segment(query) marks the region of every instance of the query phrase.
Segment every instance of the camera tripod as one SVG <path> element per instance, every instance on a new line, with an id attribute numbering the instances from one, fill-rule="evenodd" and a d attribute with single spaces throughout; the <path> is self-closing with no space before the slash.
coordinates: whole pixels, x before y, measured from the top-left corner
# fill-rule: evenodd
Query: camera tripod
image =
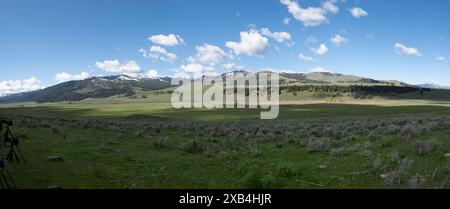
<path id="1" fill-rule="evenodd" d="M 10 149 L 7 155 L 6 160 L 9 162 L 13 162 L 15 158 L 19 164 L 22 159 L 24 163 L 26 161 L 19 147 L 19 140 L 16 136 L 15 138 L 12 132 L 11 131 L 9 127 L 13 125 L 12 121 L 1 121 L 0 128 L 0 132 L 4 122 L 5 125 L 6 123 L 6 130 L 4 136 L 4 142 L 2 146 L 7 147 L 8 143 L 10 145 Z M 19 153 L 19 154 L 21 158 L 20 159 L 17 153 Z"/>
<path id="2" fill-rule="evenodd" d="M 6 164 L 4 159 L 3 159 L 1 160 L 0 161 L 0 188 L 4 189 L 8 189 L 15 188 L 15 184 L 9 172 L 6 168 Z M 8 178 L 11 183 L 11 186 L 8 182 Z"/>

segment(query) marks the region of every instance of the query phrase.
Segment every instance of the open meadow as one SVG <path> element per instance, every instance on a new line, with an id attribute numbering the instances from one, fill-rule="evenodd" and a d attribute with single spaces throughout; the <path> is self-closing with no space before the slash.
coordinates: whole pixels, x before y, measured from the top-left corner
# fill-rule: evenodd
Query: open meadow
<path id="1" fill-rule="evenodd" d="M 402 100 L 355 100 L 338 103 L 332 103 L 318 100 L 304 101 L 282 101 L 279 119 L 269 121 L 259 120 L 259 110 L 237 109 L 213 110 L 174 109 L 163 99 L 149 103 L 144 100 L 135 100 L 131 102 L 110 102 L 118 99 L 108 101 L 88 100 L 73 103 L 29 104 L 19 104 L 0 107 L 0 117 L 14 120 L 15 124 L 12 130 L 21 140 L 21 148 L 27 163 L 12 163 L 8 165 L 18 188 L 325 188 L 449 188 L 450 158 L 450 105 L 445 102 Z M 2 149 L 0 155 L 6 154 L 7 150 Z"/>

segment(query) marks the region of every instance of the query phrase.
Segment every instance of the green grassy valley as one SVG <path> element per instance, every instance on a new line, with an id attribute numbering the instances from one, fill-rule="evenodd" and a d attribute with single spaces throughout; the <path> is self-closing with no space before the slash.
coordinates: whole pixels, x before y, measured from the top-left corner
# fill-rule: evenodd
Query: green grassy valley
<path id="1" fill-rule="evenodd" d="M 21 140 L 21 148 L 26 158 L 26 163 L 9 163 L 9 168 L 15 179 L 18 188 L 449 188 L 450 162 L 450 104 L 442 100 L 424 100 L 395 98 L 389 99 L 375 96 L 369 99 L 355 99 L 350 95 L 343 95 L 341 100 L 327 96 L 310 96 L 315 92 L 283 92 L 278 120 L 265 121 L 259 120 L 260 109 L 225 109 L 221 110 L 197 109 L 173 109 L 168 101 L 171 95 L 155 91 L 141 91 L 132 96 L 116 96 L 100 99 L 87 99 L 77 102 L 49 103 L 40 104 L 34 103 L 11 104 L 0 107 L 0 117 L 13 120 L 16 125 L 11 129 Z M 431 90 L 429 97 L 448 92 Z M 4 155 L 7 150 L 3 149 L 0 154 Z"/>

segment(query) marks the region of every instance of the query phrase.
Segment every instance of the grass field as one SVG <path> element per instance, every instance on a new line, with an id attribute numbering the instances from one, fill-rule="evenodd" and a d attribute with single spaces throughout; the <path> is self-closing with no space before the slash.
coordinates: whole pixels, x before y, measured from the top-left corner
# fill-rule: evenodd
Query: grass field
<path id="1" fill-rule="evenodd" d="M 26 163 L 12 163 L 8 166 L 19 188 L 47 188 L 52 187 L 75 188 L 449 188 L 450 158 L 443 156 L 450 152 L 450 105 L 406 102 L 387 102 L 371 105 L 366 103 L 354 104 L 287 104 L 281 106 L 279 119 L 274 121 L 258 121 L 260 110 L 173 110 L 168 103 L 128 103 L 124 104 L 94 103 L 87 102 L 72 104 L 31 105 L 0 108 L 0 117 L 12 119 L 17 123 L 13 130 L 22 140 L 21 148 L 27 159 Z M 7 149 L 0 149 L 1 155 L 6 154 Z"/>

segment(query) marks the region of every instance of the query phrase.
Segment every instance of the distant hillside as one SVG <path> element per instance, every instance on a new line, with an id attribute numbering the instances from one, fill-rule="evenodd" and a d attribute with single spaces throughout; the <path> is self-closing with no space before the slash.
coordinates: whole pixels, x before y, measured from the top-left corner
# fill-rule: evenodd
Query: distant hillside
<path id="1" fill-rule="evenodd" d="M 373 79 L 356 76 L 352 75 L 348 75 L 338 74 L 326 72 L 316 72 L 307 74 L 299 73 L 280 73 L 280 79 L 286 81 L 286 83 L 294 83 L 317 84 L 330 84 L 334 85 L 345 84 L 360 84 L 383 85 L 407 86 L 408 84 L 398 81 L 381 81 Z"/>
<path id="2" fill-rule="evenodd" d="M 436 84 L 418 84 L 420 85 L 416 85 L 423 88 L 438 89 L 450 89 L 450 86 L 444 86 Z"/>
<path id="3" fill-rule="evenodd" d="M 151 79 L 147 78 L 139 79 L 122 75 L 120 76 L 94 77 L 83 80 L 65 82 L 45 89 L 29 92 L 10 95 L 4 97 L 0 97 L 0 103 L 36 102 L 40 103 L 49 102 L 74 101 L 80 101 L 89 98 L 105 98 L 118 95 L 129 97 L 140 91 L 148 91 L 166 89 L 171 87 L 171 77 Z M 330 85 L 347 86 L 351 85 L 376 86 L 415 87 L 399 81 L 380 81 L 368 78 L 350 75 L 337 74 L 324 72 L 317 72 L 308 74 L 300 73 L 280 73 L 280 84 L 284 86 L 300 85 Z M 234 71 L 229 73 L 249 73 L 246 71 Z M 227 73 L 221 75 L 224 77 Z"/>
<path id="4" fill-rule="evenodd" d="M 0 103 L 8 103 L 27 102 L 32 101 L 41 103 L 44 102 L 79 101 L 88 98 L 103 98 L 121 94 L 128 96 L 133 95 L 136 90 L 157 90 L 171 87 L 171 78 L 168 77 L 155 79 L 137 79 L 127 76 L 122 75 L 121 76 L 94 77 L 83 80 L 66 82 L 40 90 L 30 92 L 15 94 L 3 97 L 0 98 Z"/>

